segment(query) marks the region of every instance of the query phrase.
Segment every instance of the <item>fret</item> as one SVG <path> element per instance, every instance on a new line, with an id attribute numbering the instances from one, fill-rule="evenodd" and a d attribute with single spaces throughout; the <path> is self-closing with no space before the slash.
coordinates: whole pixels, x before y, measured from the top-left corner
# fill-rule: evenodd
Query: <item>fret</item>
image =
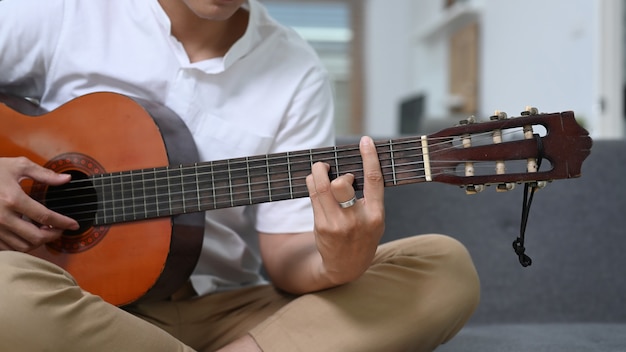
<path id="1" fill-rule="evenodd" d="M 197 210 L 200 211 L 202 210 L 202 205 L 201 201 L 200 188 L 199 176 L 198 163 L 194 163 L 194 173 L 196 189 L 197 203 Z"/>
<path id="2" fill-rule="evenodd" d="M 266 172 L 267 178 L 267 183 L 268 197 L 270 202 L 273 201 L 272 194 L 271 180 L 270 175 L 271 175 L 270 171 L 269 162 L 269 157 L 265 157 Z"/>
<path id="3" fill-rule="evenodd" d="M 333 146 L 334 157 L 334 161 L 336 173 L 336 176 L 334 177 L 339 177 L 340 174 L 338 156 L 337 147 L 335 146 Z"/>
<path id="4" fill-rule="evenodd" d="M 168 198 L 167 206 L 169 213 L 167 214 L 171 214 L 172 212 L 172 193 L 170 185 L 170 183 L 169 168 L 166 168 L 165 171 L 165 176 L 167 187 L 167 200 Z"/>
<path id="5" fill-rule="evenodd" d="M 270 185 L 269 166 L 269 162 L 267 156 L 255 156 L 248 158 L 248 171 L 250 195 L 250 204 L 255 203 L 272 201 L 272 197 Z"/>
<path id="6" fill-rule="evenodd" d="M 198 208 L 202 210 L 208 210 L 215 209 L 215 201 L 214 184 L 212 168 L 212 163 L 200 163 L 195 166 L 196 175 L 195 176 L 197 185 L 198 201 Z"/>
<path id="7" fill-rule="evenodd" d="M 248 192 L 248 196 L 249 204 L 253 204 L 252 193 L 251 177 L 250 172 L 250 164 L 249 159 L 250 158 L 246 157 L 246 170 L 247 180 Z"/>
<path id="8" fill-rule="evenodd" d="M 182 171 L 180 167 L 176 168 L 172 168 L 168 167 L 165 170 L 167 180 L 168 206 L 168 210 L 170 214 L 180 213 L 184 213 L 186 210 L 184 201 L 183 196 L 184 196 L 182 183 L 180 182 L 182 179 Z"/>
<path id="9" fill-rule="evenodd" d="M 396 185 L 397 185 L 397 178 L 395 164 L 395 159 L 392 140 L 389 140 L 389 148 L 390 154 L 391 164 L 393 179 L 393 184 Z"/>
<path id="10" fill-rule="evenodd" d="M 215 179 L 215 175 L 214 171 L 213 162 L 211 162 L 210 165 L 210 173 L 211 185 L 210 190 L 211 188 L 212 197 L 213 209 L 217 209 L 217 197 Z"/>
<path id="11" fill-rule="evenodd" d="M 272 200 L 281 200 L 290 199 L 289 178 L 289 167 L 287 163 L 286 155 L 284 152 L 279 154 L 275 154 L 268 156 L 269 160 L 269 166 L 268 177 L 270 181 L 270 185 L 269 186 L 272 191 Z"/>
<path id="12" fill-rule="evenodd" d="M 124 187 L 125 183 L 123 179 L 123 174 L 124 173 L 120 172 L 119 177 L 119 196 L 118 198 L 121 210 L 121 221 L 126 221 L 126 206 L 125 204 L 126 200 L 126 196 L 124 191 Z"/>
<path id="13" fill-rule="evenodd" d="M 381 167 L 383 170 L 383 174 L 392 174 L 391 178 L 385 177 L 385 186 L 394 186 L 418 182 L 423 175 L 421 170 L 421 165 L 423 161 L 421 154 L 421 140 L 407 138 L 405 139 L 392 140 L 387 144 L 382 145 L 376 148 L 382 153 L 378 156 L 386 161 L 381 161 Z"/>
<path id="14" fill-rule="evenodd" d="M 104 175 L 100 174 L 99 175 L 95 175 L 93 180 L 96 191 L 97 192 L 99 208 L 95 216 L 95 224 L 98 225 L 108 223 L 107 215 L 109 210 L 108 197 L 109 193 L 105 184 L 105 180 Z"/>
<path id="15" fill-rule="evenodd" d="M 306 186 L 306 178 L 311 172 L 311 165 L 310 161 L 312 157 L 310 152 L 304 151 L 297 151 L 295 152 L 290 152 L 290 171 L 289 169 L 291 184 L 290 183 L 292 199 L 293 198 L 308 196 L 308 190 Z"/>
<path id="16" fill-rule="evenodd" d="M 226 160 L 227 164 L 228 174 L 228 185 L 229 189 L 230 205 L 231 207 L 234 206 L 233 190 L 232 177 L 230 162 L 230 160 Z"/>
<path id="17" fill-rule="evenodd" d="M 330 168 L 329 172 L 329 176 L 332 180 L 339 176 L 338 164 L 334 162 L 336 154 L 336 150 L 335 147 L 326 147 L 324 148 L 320 148 L 313 151 L 314 160 L 317 161 L 326 163 Z"/>
<path id="18" fill-rule="evenodd" d="M 237 158 L 231 160 L 229 164 L 229 177 L 231 193 L 231 206 L 242 206 L 251 204 L 251 200 L 249 196 L 250 192 L 248 160 L 248 158 Z"/>
<path id="19" fill-rule="evenodd" d="M 171 214 L 170 201 L 171 201 L 170 194 L 170 188 L 167 168 L 156 168 L 154 171 L 154 177 L 156 205 L 157 216 L 166 216 Z"/>
<path id="20" fill-rule="evenodd" d="M 286 153 L 287 174 L 289 193 L 289 198 L 293 199 L 294 198 L 292 180 L 292 176 L 291 163 L 290 159 L 289 152 Z"/>
<path id="21" fill-rule="evenodd" d="M 215 196 L 214 203 L 215 209 L 222 208 L 232 205 L 233 201 L 232 198 L 232 187 L 230 179 L 229 160 L 212 161 L 213 168 L 212 172 L 214 185 L 213 188 Z"/>
<path id="22" fill-rule="evenodd" d="M 125 219 L 122 217 L 118 218 L 120 212 L 123 208 L 123 198 L 122 185 L 120 181 L 120 173 L 115 174 L 111 174 L 110 178 L 111 192 L 110 191 L 112 208 L 110 209 L 112 214 L 112 222 L 116 223 Z"/>
<path id="23" fill-rule="evenodd" d="M 178 171 L 180 174 L 181 203 L 182 203 L 183 213 L 191 212 L 195 211 L 198 204 L 198 188 L 196 168 L 189 165 L 178 165 Z"/>
<path id="24" fill-rule="evenodd" d="M 137 209 L 136 205 L 137 201 L 134 182 L 133 177 L 133 170 L 122 173 L 122 180 L 120 181 L 124 183 L 125 204 L 124 209 L 125 207 L 124 216 L 126 221 L 130 221 L 137 220 Z"/>
<path id="25" fill-rule="evenodd" d="M 151 169 L 142 171 L 142 177 L 144 185 L 144 200 L 145 208 L 144 212 L 147 218 L 151 218 L 159 216 L 159 207 L 157 193 L 158 186 L 157 181 L 157 175 L 156 168 Z"/>
<path id="26" fill-rule="evenodd" d="M 185 189 L 185 181 L 183 171 L 183 166 L 179 164 L 179 171 L 181 192 L 182 202 L 182 209 L 183 213 L 187 212 L 186 202 Z"/>
<path id="27" fill-rule="evenodd" d="M 148 218 L 147 196 L 146 193 L 146 186 L 145 171 L 141 171 L 140 173 L 141 177 L 141 187 L 137 187 L 141 190 L 141 198 L 143 201 L 143 207 L 144 219 Z"/>
<path id="28" fill-rule="evenodd" d="M 122 205 L 122 221 L 130 221 L 135 220 L 134 213 L 135 213 L 134 208 L 133 185 L 132 182 L 132 171 L 125 172 L 121 172 L 119 177 L 120 187 L 122 197 L 121 201 Z"/>
<path id="29" fill-rule="evenodd" d="M 343 169 L 342 173 L 352 173 L 355 177 L 353 187 L 358 191 L 362 190 L 363 180 L 362 160 L 359 152 L 358 145 L 353 145 L 340 148 L 342 149 L 337 149 L 338 158 L 341 159 L 341 166 Z M 382 166 L 382 160 L 381 162 L 381 168 Z"/>
<path id="30" fill-rule="evenodd" d="M 383 176 L 383 180 L 385 185 L 393 185 L 393 179 L 389 180 L 389 176 L 392 172 L 387 171 L 391 169 L 392 157 L 390 151 L 390 145 L 386 143 L 382 143 L 377 145 L 377 149 L 381 171 Z"/>

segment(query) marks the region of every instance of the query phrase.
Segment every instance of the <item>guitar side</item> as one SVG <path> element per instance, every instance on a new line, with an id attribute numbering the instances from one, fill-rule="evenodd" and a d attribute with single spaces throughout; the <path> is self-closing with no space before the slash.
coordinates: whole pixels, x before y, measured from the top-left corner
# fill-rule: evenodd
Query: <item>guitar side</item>
<path id="1" fill-rule="evenodd" d="M 22 104 L 13 98 L 0 95 L 0 120 L 3 127 L 0 133 L 0 156 L 24 156 L 38 164 L 52 168 L 59 172 L 78 173 L 87 175 L 141 168 L 149 168 L 197 161 L 197 153 L 190 134 L 183 122 L 170 110 L 159 105 L 111 93 L 94 93 L 76 99 L 49 113 L 42 113 L 30 104 Z M 196 264 L 202 242 L 204 218 L 203 212 L 163 218 L 117 224 L 95 231 L 93 227 L 81 227 L 80 233 L 66 234 L 54 245 L 43 245 L 31 254 L 59 265 L 72 274 L 82 288 L 101 297 L 107 302 L 117 305 L 124 305 L 140 299 L 160 299 L 168 296 L 185 282 Z M 35 195 L 38 186 L 26 180 L 22 185 L 27 193 Z M 89 241 L 97 241 L 97 245 L 89 245 Z"/>

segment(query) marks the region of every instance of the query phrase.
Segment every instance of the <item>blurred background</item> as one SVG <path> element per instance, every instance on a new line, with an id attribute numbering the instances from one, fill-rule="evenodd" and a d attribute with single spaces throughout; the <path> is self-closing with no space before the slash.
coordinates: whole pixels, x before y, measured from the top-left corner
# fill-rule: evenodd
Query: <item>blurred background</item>
<path id="1" fill-rule="evenodd" d="M 626 61 L 624 53 L 624 40 L 626 29 L 626 7 L 622 0 L 290 0 L 262 0 L 275 19 L 299 32 L 316 49 L 333 78 L 337 105 L 336 120 L 338 134 L 382 136 L 429 133 L 453 125 L 461 119 L 472 115 L 485 120 L 496 110 L 504 111 L 515 117 L 528 106 L 535 106 L 542 112 L 575 111 L 578 118 L 595 139 L 619 139 L 625 136 L 625 111 Z"/>

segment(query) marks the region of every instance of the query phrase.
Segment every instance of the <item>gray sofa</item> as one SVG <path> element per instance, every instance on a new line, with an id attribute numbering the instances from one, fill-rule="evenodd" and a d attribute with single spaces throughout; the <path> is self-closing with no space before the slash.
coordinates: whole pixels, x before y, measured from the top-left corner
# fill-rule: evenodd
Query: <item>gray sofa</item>
<path id="1" fill-rule="evenodd" d="M 626 141 L 595 141 L 591 154 L 584 163 L 581 178 L 555 181 L 536 193 L 526 233 L 526 252 L 533 260 L 532 266 L 523 268 L 511 246 L 519 232 L 523 187 L 504 193 L 497 193 L 492 187 L 476 195 L 467 195 L 458 187 L 442 184 L 416 184 L 386 189 L 387 226 L 384 241 L 421 233 L 445 233 L 462 241 L 471 252 L 481 279 L 481 302 L 475 314 L 463 330 L 451 341 L 436 351 L 626 351 L 626 274 L 622 272 L 626 267 L 626 185 Z"/>

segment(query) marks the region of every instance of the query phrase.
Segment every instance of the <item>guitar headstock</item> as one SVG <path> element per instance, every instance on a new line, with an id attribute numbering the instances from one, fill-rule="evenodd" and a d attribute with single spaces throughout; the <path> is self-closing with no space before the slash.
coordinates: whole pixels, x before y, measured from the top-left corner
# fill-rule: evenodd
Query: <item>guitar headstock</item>
<path id="1" fill-rule="evenodd" d="M 520 117 L 508 118 L 505 113 L 497 112 L 486 122 L 475 122 L 472 118 L 462 121 L 460 125 L 442 130 L 427 137 L 430 172 L 433 181 L 464 186 L 469 194 L 481 191 L 485 185 L 496 185 L 498 190 L 507 190 L 519 183 L 536 183 L 541 186 L 550 180 L 580 177 L 582 164 L 585 159 L 590 153 L 592 142 L 588 132 L 578 124 L 572 111 L 556 113 L 538 113 L 535 108 L 528 108 Z"/>

